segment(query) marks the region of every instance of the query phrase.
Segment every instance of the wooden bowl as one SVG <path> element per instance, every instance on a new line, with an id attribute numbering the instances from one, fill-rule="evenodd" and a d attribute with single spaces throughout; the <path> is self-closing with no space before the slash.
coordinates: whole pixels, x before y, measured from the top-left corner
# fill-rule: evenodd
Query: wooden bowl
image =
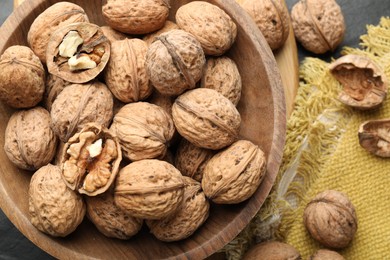
<path id="1" fill-rule="evenodd" d="M 38 246 L 56 258 L 65 259 L 95 258 L 112 259 L 155 259 L 160 258 L 199 259 L 207 257 L 220 249 L 234 238 L 250 221 L 258 211 L 269 193 L 276 177 L 281 161 L 285 138 L 286 120 L 284 94 L 280 75 L 273 55 L 262 35 L 253 22 L 238 5 L 234 0 L 209 0 L 209 2 L 222 8 L 229 14 L 238 26 L 238 33 L 236 41 L 228 54 L 237 64 L 241 74 L 243 86 L 242 97 L 238 107 L 242 117 L 241 138 L 250 140 L 259 145 L 265 152 L 267 156 L 267 172 L 265 178 L 256 193 L 247 201 L 236 205 L 212 205 L 209 220 L 189 238 L 183 241 L 168 243 L 160 242 L 151 235 L 145 226 L 135 237 L 127 241 L 105 238 L 87 219 L 80 225 L 75 232 L 65 238 L 53 238 L 42 233 L 30 224 L 28 209 L 28 191 L 29 183 L 32 173 L 20 170 L 13 166 L 4 153 L 0 148 L 0 205 L 2 209 L 15 226 L 29 239 Z M 37 16 L 49 6 L 59 1 L 51 0 L 30 0 L 23 3 L 7 20 L 0 29 L 0 53 L 4 52 L 6 48 L 12 45 L 27 45 L 26 38 L 30 25 Z M 86 11 L 91 21 L 99 25 L 104 25 L 101 13 L 101 0 L 74 0 L 73 2 L 83 7 Z M 0 103 L 0 146 L 4 147 L 4 134 L 7 122 L 14 110 Z M 191 0 L 176 0 L 171 2 L 172 7 L 171 14 L 172 19 L 177 8 Z"/>

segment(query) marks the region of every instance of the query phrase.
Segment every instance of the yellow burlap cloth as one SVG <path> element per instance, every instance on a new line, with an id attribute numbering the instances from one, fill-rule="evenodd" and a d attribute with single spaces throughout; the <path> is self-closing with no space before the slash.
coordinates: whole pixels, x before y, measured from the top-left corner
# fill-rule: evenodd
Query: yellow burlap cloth
<path id="1" fill-rule="evenodd" d="M 284 152 L 283 160 L 277 180 L 270 195 L 258 214 L 244 231 L 224 249 L 229 259 L 239 259 L 246 250 L 255 243 L 270 239 L 287 242 L 295 247 L 305 259 L 321 246 L 310 237 L 303 225 L 303 212 L 306 205 L 317 193 L 330 189 L 341 191 L 347 194 L 355 207 L 358 219 L 358 229 L 355 237 L 348 247 L 338 252 L 348 259 L 373 259 L 377 260 L 390 259 L 390 158 L 379 158 L 367 152 L 360 146 L 357 133 L 359 125 L 367 120 L 390 118 L 390 98 L 378 109 L 371 111 L 360 111 L 348 108 L 336 99 L 342 87 L 329 73 L 328 63 L 314 58 L 306 58 L 300 67 L 300 82 L 294 110 L 287 124 L 287 141 Z M 367 34 L 361 37 L 361 49 L 344 48 L 342 54 L 352 53 L 369 56 L 382 66 L 386 75 L 390 80 L 390 18 L 382 18 L 378 26 L 367 26 Z"/>

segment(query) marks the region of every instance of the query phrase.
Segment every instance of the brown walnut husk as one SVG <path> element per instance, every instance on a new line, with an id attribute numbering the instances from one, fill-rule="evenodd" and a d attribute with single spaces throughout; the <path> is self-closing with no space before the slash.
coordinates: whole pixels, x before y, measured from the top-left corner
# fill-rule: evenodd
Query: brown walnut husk
<path id="1" fill-rule="evenodd" d="M 149 46 L 155 41 L 157 37 L 166 32 L 176 29 L 180 29 L 178 25 L 175 23 L 171 21 L 167 20 L 162 28 L 157 31 L 154 32 L 146 35 L 143 38 L 143 39 L 147 44 Z"/>
<path id="2" fill-rule="evenodd" d="M 67 187 L 62 179 L 60 167 L 49 164 L 36 171 L 32 176 L 29 188 L 29 204 L 30 222 L 39 230 L 54 237 L 64 237 L 72 233 L 83 220 L 86 210 L 82 197 Z"/>
<path id="3" fill-rule="evenodd" d="M 57 97 L 53 103 L 51 111 L 52 129 L 63 142 L 67 142 L 69 138 L 84 127 L 88 123 L 93 122 L 107 127 L 112 119 L 113 113 L 113 98 L 111 93 L 107 87 L 102 83 L 95 81 L 93 81 L 86 84 L 72 84 L 66 87 Z"/>
<path id="4" fill-rule="evenodd" d="M 162 94 L 175 96 L 179 95 L 185 91 L 196 87 L 196 83 L 201 79 L 203 67 L 204 67 L 206 60 L 204 53 L 200 44 L 191 34 L 184 31 L 175 29 L 162 34 L 150 45 L 147 52 L 146 61 L 147 73 L 154 87 Z"/>
<path id="5" fill-rule="evenodd" d="M 357 218 L 354 206 L 352 204 L 346 195 L 341 192 L 333 190 L 328 190 L 318 194 L 309 202 L 304 211 L 304 225 L 312 237 L 317 241 L 326 247 L 338 249 L 345 248 L 352 241 L 357 229 Z"/>
<path id="6" fill-rule="evenodd" d="M 72 83 L 66 81 L 58 77 L 51 74 L 48 74 L 47 78 L 46 79 L 46 84 L 45 91 L 43 97 L 43 103 L 45 108 L 50 112 L 51 110 L 52 105 L 54 101 L 64 88 Z"/>
<path id="7" fill-rule="evenodd" d="M 183 199 L 178 209 L 171 215 L 165 218 L 157 220 L 147 220 L 146 223 L 153 235 L 160 240 L 168 242 L 176 241 L 184 239 L 190 236 L 205 222 L 209 215 L 209 203 L 201 189 L 201 184 L 189 177 L 183 176 L 184 190 Z"/>
<path id="8" fill-rule="evenodd" d="M 71 137 L 65 145 L 61 165 L 62 176 L 67 186 L 72 189 L 89 196 L 95 196 L 104 192 L 109 189 L 119 171 L 120 163 L 122 159 L 121 147 L 115 135 L 111 133 L 108 129 L 100 125 L 89 123 L 82 130 Z M 92 147 L 100 139 L 102 143 L 96 148 L 101 150 L 93 155 Z"/>
<path id="9" fill-rule="evenodd" d="M 367 57 L 353 54 L 342 56 L 342 57 L 331 63 L 329 67 L 331 73 L 343 86 L 343 90 L 339 95 L 339 99 L 342 103 L 355 108 L 364 110 L 376 108 L 381 105 L 387 96 L 388 86 L 387 78 L 385 74 L 379 66 L 374 61 Z"/>
<path id="10" fill-rule="evenodd" d="M 113 122 L 110 128 L 117 136 L 121 145 L 124 156 L 133 161 L 154 158 L 163 158 L 167 150 L 168 144 L 174 133 L 175 129 L 171 117 L 161 107 L 145 102 L 137 102 L 135 103 L 130 103 L 122 107 L 114 117 Z"/>
<path id="11" fill-rule="evenodd" d="M 176 22 L 180 28 L 192 34 L 200 42 L 205 54 L 219 56 L 226 52 L 233 44 L 237 35 L 237 26 L 226 12 L 217 6 L 204 1 L 192 1 L 180 7 L 176 13 Z"/>
<path id="12" fill-rule="evenodd" d="M 0 58 L 0 100 L 9 106 L 16 108 L 28 108 L 33 107 L 41 101 L 45 87 L 45 71 L 42 64 L 39 59 L 29 47 L 16 45 L 7 48 Z"/>
<path id="13" fill-rule="evenodd" d="M 243 260 L 256 260 L 260 259 L 285 260 L 302 260 L 300 253 L 292 246 L 288 244 L 282 242 L 274 241 L 269 241 L 254 245 L 243 257 Z"/>
<path id="14" fill-rule="evenodd" d="M 121 32 L 115 30 L 109 26 L 101 26 L 101 31 L 102 29 L 103 33 L 107 38 L 110 42 L 111 43 L 116 42 L 114 41 L 124 40 L 128 38 L 130 38 L 131 37 Z"/>
<path id="15" fill-rule="evenodd" d="M 114 29 L 125 33 L 134 34 L 146 34 L 157 30 L 164 26 L 164 24 L 168 17 L 170 6 L 170 0 L 129 0 L 125 1 L 113 0 L 104 0 L 102 6 L 102 12 L 105 22 Z"/>
<path id="16" fill-rule="evenodd" d="M 345 258 L 343 256 L 336 252 L 331 250 L 325 249 L 319 249 L 311 256 L 310 256 L 308 260 L 345 260 Z"/>
<path id="17" fill-rule="evenodd" d="M 4 150 L 8 158 L 19 168 L 27 170 L 35 170 L 49 163 L 53 158 L 55 156 L 57 144 L 57 138 L 53 131 L 51 130 L 50 125 L 51 120 L 50 115 L 46 110 L 41 107 L 36 107 L 31 109 L 16 111 L 9 120 L 5 131 L 4 142 Z"/>
<path id="18" fill-rule="evenodd" d="M 115 191 L 115 202 L 117 206 L 132 216 L 143 219 L 160 219 L 168 216 L 177 210 L 183 200 L 184 186 L 181 173 L 172 165 L 164 161 L 153 159 L 146 159 L 130 163 L 130 164 L 121 169 L 116 180 Z"/>
<path id="19" fill-rule="evenodd" d="M 380 157 L 390 157 L 390 119 L 383 119 L 381 120 L 370 120 L 365 122 L 360 125 L 358 132 L 359 143 L 364 149 L 373 154 Z"/>
<path id="20" fill-rule="evenodd" d="M 100 27 L 94 24 L 83 22 L 85 23 L 74 23 L 60 28 L 54 32 L 47 45 L 46 58 L 47 67 L 49 72 L 50 73 L 72 83 L 84 83 L 95 79 L 105 67 L 110 57 L 110 42 L 104 34 Z M 96 66 L 91 68 L 84 68 L 84 66 L 76 70 L 71 70 L 68 61 L 69 63 L 70 58 L 60 56 L 59 47 L 66 37 L 71 32 L 77 32 L 83 41 L 79 46 L 74 54 L 76 60 L 80 60 L 82 57 L 86 57 L 94 62 Z"/>
<path id="21" fill-rule="evenodd" d="M 113 191 L 111 189 L 106 192 L 102 194 L 95 196 L 86 196 L 87 215 L 88 219 L 92 222 L 101 233 L 108 237 L 121 239 L 125 240 L 130 238 L 136 234 L 141 228 L 143 223 L 142 219 L 135 218 L 127 214 L 117 207 L 114 202 L 114 196 Z"/>
<path id="22" fill-rule="evenodd" d="M 47 45 L 54 31 L 69 24 L 80 22 L 90 22 L 83 8 L 75 4 L 67 2 L 59 2 L 49 7 L 45 10 L 35 19 L 30 28 L 27 36 L 27 40 L 29 45 L 36 55 L 38 56 L 42 63 L 46 63 L 46 55 Z"/>
<path id="23" fill-rule="evenodd" d="M 111 45 L 111 54 L 110 59 L 105 69 L 104 74 L 105 82 L 115 97 L 124 103 L 135 102 L 146 99 L 151 94 L 153 89 L 149 81 L 149 77 L 147 76 L 145 62 L 146 53 L 148 48 L 146 43 L 144 41 L 135 38 L 112 42 Z"/>
<path id="24" fill-rule="evenodd" d="M 345 32 L 345 28 L 344 17 L 340 7 L 335 0 L 300 0 L 291 8 L 291 19 L 295 36 L 302 46 L 313 53 L 320 54 L 330 51 L 334 51 L 338 45 L 342 42 Z"/>
<path id="25" fill-rule="evenodd" d="M 177 98 L 172 108 L 172 115 L 177 131 L 186 139 L 195 145 L 207 149 L 218 150 L 231 144 L 237 139 L 240 127 L 241 119 L 240 115 L 234 104 L 221 94 L 214 90 L 205 88 L 200 88 L 188 91 Z"/>

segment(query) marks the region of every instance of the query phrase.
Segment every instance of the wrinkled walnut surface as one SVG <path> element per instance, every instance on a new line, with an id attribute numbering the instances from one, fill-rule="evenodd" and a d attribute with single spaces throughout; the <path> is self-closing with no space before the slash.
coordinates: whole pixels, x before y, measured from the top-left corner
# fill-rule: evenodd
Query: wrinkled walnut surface
<path id="1" fill-rule="evenodd" d="M 383 119 L 381 120 L 373 120 L 367 121 L 361 124 L 358 131 L 358 136 L 360 145 L 366 150 L 371 153 L 378 156 L 383 157 L 390 157 L 390 119 Z"/>
<path id="2" fill-rule="evenodd" d="M 45 108 L 46 108 L 50 113 L 53 102 L 66 86 L 70 85 L 71 83 L 51 74 L 48 74 L 47 78 L 46 79 L 46 84 L 45 91 L 43 97 L 43 103 Z"/>
<path id="3" fill-rule="evenodd" d="M 175 23 L 171 21 L 167 20 L 162 28 L 158 30 L 143 37 L 143 39 L 147 44 L 149 46 L 155 41 L 158 36 L 166 32 L 176 29 L 180 29 L 178 25 Z"/>
<path id="4" fill-rule="evenodd" d="M 256 260 L 260 259 L 285 260 L 302 260 L 300 253 L 292 246 L 288 244 L 276 241 L 269 241 L 254 245 L 244 256 L 242 260 Z"/>
<path id="5" fill-rule="evenodd" d="M 101 31 L 102 29 L 103 33 L 111 43 L 112 43 L 119 40 L 124 40 L 128 38 L 130 38 L 131 37 L 121 32 L 115 30 L 109 26 L 101 26 Z"/>
<path id="6" fill-rule="evenodd" d="M 343 256 L 336 252 L 331 250 L 323 249 L 319 249 L 321 250 L 316 251 L 313 255 L 308 258 L 308 260 L 345 260 L 345 258 Z"/>

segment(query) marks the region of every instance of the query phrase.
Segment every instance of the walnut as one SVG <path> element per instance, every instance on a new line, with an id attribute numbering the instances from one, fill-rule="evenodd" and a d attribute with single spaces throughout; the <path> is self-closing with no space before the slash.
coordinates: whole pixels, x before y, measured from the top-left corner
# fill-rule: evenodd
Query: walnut
<path id="1" fill-rule="evenodd" d="M 110 43 L 99 26 L 89 23 L 75 23 L 60 28 L 54 32 L 47 45 L 46 60 L 49 73 L 57 76 L 67 81 L 74 83 L 84 83 L 94 79 L 105 68 L 110 56 Z"/>
<path id="2" fill-rule="evenodd" d="M 177 130 L 182 136 L 195 145 L 203 148 L 217 150 L 229 145 L 237 139 L 240 127 L 241 120 L 240 115 L 233 103 L 215 90 L 203 88 L 199 88 L 187 92 L 181 95 L 176 99 L 172 109 L 172 115 Z"/>
<path id="3" fill-rule="evenodd" d="M 357 219 L 354 207 L 346 195 L 341 192 L 333 190 L 328 190 L 318 194 L 318 195 L 309 202 L 304 211 L 304 225 L 312 237 L 317 241 L 323 245 L 330 248 L 338 248 L 336 249 L 344 248 L 352 241 L 357 229 Z"/>
<path id="4" fill-rule="evenodd" d="M 126 1 L 110 0 L 103 1 L 102 10 L 103 18 L 108 25 L 114 29 L 125 33 L 134 34 L 146 34 L 157 30 L 164 26 L 164 24 L 168 17 L 170 6 L 170 0 L 128 0 Z"/>
<path id="5" fill-rule="evenodd" d="M 65 182 L 68 187 L 81 193 L 91 196 L 95 196 L 104 192 L 110 187 L 119 171 L 119 168 L 122 157 L 121 149 L 117 138 L 106 128 L 96 124 L 92 123 L 86 125 L 82 130 L 71 137 L 65 145 L 61 165 L 62 175 Z"/>
<path id="6" fill-rule="evenodd" d="M 281 0 L 268 0 L 264 1 L 250 0 L 245 0 L 240 3 L 244 10 L 249 14 L 256 24 L 262 33 L 267 42 L 272 50 L 275 50 L 283 46 L 287 39 L 289 34 L 290 26 L 290 18 L 288 10 L 286 4 Z"/>
<path id="7" fill-rule="evenodd" d="M 146 159 L 130 163 L 120 171 L 116 181 L 114 199 L 117 206 L 129 214 L 135 217 L 145 219 L 160 219 L 171 215 L 180 205 L 183 199 L 184 185 L 181 173 L 172 165 L 164 161 L 153 159 Z"/>
<path id="8" fill-rule="evenodd" d="M 195 180 L 201 182 L 203 175 L 204 169 L 207 163 L 215 153 L 214 151 L 198 147 L 192 144 L 185 139 L 182 139 L 180 142 L 176 152 L 175 161 L 175 166 L 182 174 L 182 175 L 190 177 Z"/>
<path id="9" fill-rule="evenodd" d="M 70 85 L 71 83 L 64 80 L 59 77 L 55 76 L 49 73 L 46 79 L 45 90 L 43 97 L 43 103 L 45 108 L 46 108 L 50 113 L 53 102 L 66 86 Z"/>
<path id="10" fill-rule="evenodd" d="M 165 155 L 169 141 L 172 137 L 175 129 L 171 118 L 161 107 L 145 102 L 137 102 L 135 103 L 130 103 L 121 108 L 118 113 L 114 116 L 113 122 L 110 129 L 118 136 L 124 156 L 132 161 L 153 158 L 161 158 Z"/>
<path id="11" fill-rule="evenodd" d="M 53 158 L 55 156 L 57 143 L 57 138 L 50 127 L 50 114 L 44 109 L 40 107 L 35 107 L 31 109 L 16 111 L 10 118 L 5 131 L 4 142 L 4 150 L 9 159 L 19 168 L 29 170 L 35 170 L 49 163 Z"/>
<path id="12" fill-rule="evenodd" d="M 239 72 L 237 66 L 233 60 L 225 56 L 220 57 L 212 57 L 208 58 L 206 64 L 201 81 L 200 87 L 213 89 L 220 93 L 231 101 L 235 105 L 237 105 L 239 101 L 241 96 L 241 92 L 242 84 L 241 77 Z"/>
<path id="13" fill-rule="evenodd" d="M 383 119 L 381 120 L 372 120 L 366 121 L 360 125 L 358 132 L 358 136 L 360 145 L 369 152 L 377 156 L 382 157 L 390 157 L 390 119 Z"/>
<path id="14" fill-rule="evenodd" d="M 39 230 L 52 236 L 59 237 L 64 237 L 73 232 L 82 221 L 86 211 L 85 205 L 81 196 L 77 194 L 66 186 L 61 177 L 61 171 L 59 166 L 49 164 L 36 171 L 32 176 L 29 188 L 29 210 L 31 223 Z"/>
<path id="15" fill-rule="evenodd" d="M 239 203 L 249 198 L 258 188 L 265 175 L 266 169 L 266 160 L 264 152 L 256 145 L 249 141 L 245 140 L 238 140 L 229 147 L 213 156 L 208 162 L 204 170 L 202 182 L 202 187 L 206 196 L 214 202 L 222 204 L 232 204 Z"/>
<path id="16" fill-rule="evenodd" d="M 343 86 L 343 90 L 339 95 L 339 100 L 346 105 L 363 110 L 376 108 L 383 103 L 386 97 L 387 93 L 388 84 L 386 75 L 378 65 L 374 61 L 367 57 L 352 54 L 343 56 L 330 64 L 329 69 L 332 74 Z"/>
<path id="17" fill-rule="evenodd" d="M 227 51 L 233 44 L 237 35 L 237 26 L 226 12 L 217 6 L 207 2 L 201 1 L 192 1 L 180 7 L 176 13 L 176 22 L 180 28 L 192 34 L 200 43 L 206 55 L 221 55 Z"/>
<path id="18" fill-rule="evenodd" d="M 153 235 L 160 240 L 168 242 L 176 241 L 184 239 L 190 236 L 205 222 L 209 215 L 209 203 L 203 192 L 202 192 L 200 183 L 190 178 L 183 176 L 184 188 L 183 200 L 177 210 L 170 216 L 157 220 L 146 220 L 146 223 Z"/>
<path id="19" fill-rule="evenodd" d="M 302 260 L 300 253 L 292 246 L 288 244 L 282 242 L 274 241 L 269 241 L 254 245 L 243 257 L 243 260 L 253 260 L 262 259 L 283 260 Z"/>
<path id="20" fill-rule="evenodd" d="M 154 87 L 162 94 L 175 96 L 180 94 L 189 89 L 195 88 L 197 83 L 201 78 L 203 67 L 206 61 L 204 53 L 200 44 L 192 35 L 182 30 L 171 30 L 171 31 L 161 34 L 149 47 L 146 58 L 146 62 L 147 72 Z"/>
<path id="21" fill-rule="evenodd" d="M 155 41 L 157 37 L 163 33 L 176 29 L 180 29 L 178 25 L 175 23 L 171 21 L 167 20 L 162 28 L 152 33 L 148 34 L 143 37 L 143 39 L 147 44 L 149 46 Z"/>
<path id="22" fill-rule="evenodd" d="M 129 36 L 120 32 L 115 30 L 109 26 L 101 26 L 101 29 L 103 33 L 111 43 L 116 42 L 114 41 L 124 40 L 128 38 L 129 38 Z"/>
<path id="23" fill-rule="evenodd" d="M 115 97 L 121 101 L 126 103 L 131 102 L 135 102 L 146 99 L 151 94 L 153 90 L 146 72 L 145 60 L 146 54 L 148 48 L 146 43 L 144 41 L 135 38 L 112 42 L 111 45 L 111 57 L 105 69 L 104 74 L 105 82 Z"/>
<path id="24" fill-rule="evenodd" d="M 113 98 L 111 93 L 107 87 L 102 83 L 95 81 L 93 81 L 86 84 L 72 84 L 68 86 L 59 94 L 54 102 L 53 102 L 51 111 L 52 129 L 63 142 L 67 142 L 68 139 L 77 132 L 81 130 L 87 123 L 93 122 L 107 127 L 113 116 Z"/>
<path id="25" fill-rule="evenodd" d="M 335 0 L 301 0 L 292 7 L 291 14 L 291 19 L 295 35 L 297 39 L 302 45 L 305 48 L 313 53 L 320 54 L 330 51 L 334 51 L 338 45 L 342 42 L 345 32 L 345 26 L 343 14 L 339 6 Z"/>
<path id="26" fill-rule="evenodd" d="M 52 34 L 55 31 L 59 28 L 66 26 L 66 25 L 78 22 L 90 22 L 83 8 L 75 4 L 67 2 L 59 2 L 44 10 L 34 21 L 31 26 L 28 32 L 27 39 L 29 45 L 42 62 L 46 64 L 46 53 L 47 45 Z"/>
<path id="27" fill-rule="evenodd" d="M 41 101 L 45 86 L 45 71 L 39 59 L 30 48 L 23 46 L 16 45 L 7 48 L 0 58 L 0 100 L 11 107 L 18 108 L 29 108 L 35 106 Z"/>
<path id="28" fill-rule="evenodd" d="M 114 194 L 112 188 L 106 192 L 102 194 L 95 196 L 86 196 L 87 216 L 100 232 L 109 237 L 121 239 L 128 239 L 138 233 L 141 228 L 143 223 L 142 219 L 135 218 L 127 214 L 117 207 L 114 202 Z"/>
<path id="29" fill-rule="evenodd" d="M 345 258 L 338 253 L 334 251 L 326 249 L 319 249 L 319 250 L 315 252 L 312 256 L 310 256 L 308 260 L 345 260 Z"/>

